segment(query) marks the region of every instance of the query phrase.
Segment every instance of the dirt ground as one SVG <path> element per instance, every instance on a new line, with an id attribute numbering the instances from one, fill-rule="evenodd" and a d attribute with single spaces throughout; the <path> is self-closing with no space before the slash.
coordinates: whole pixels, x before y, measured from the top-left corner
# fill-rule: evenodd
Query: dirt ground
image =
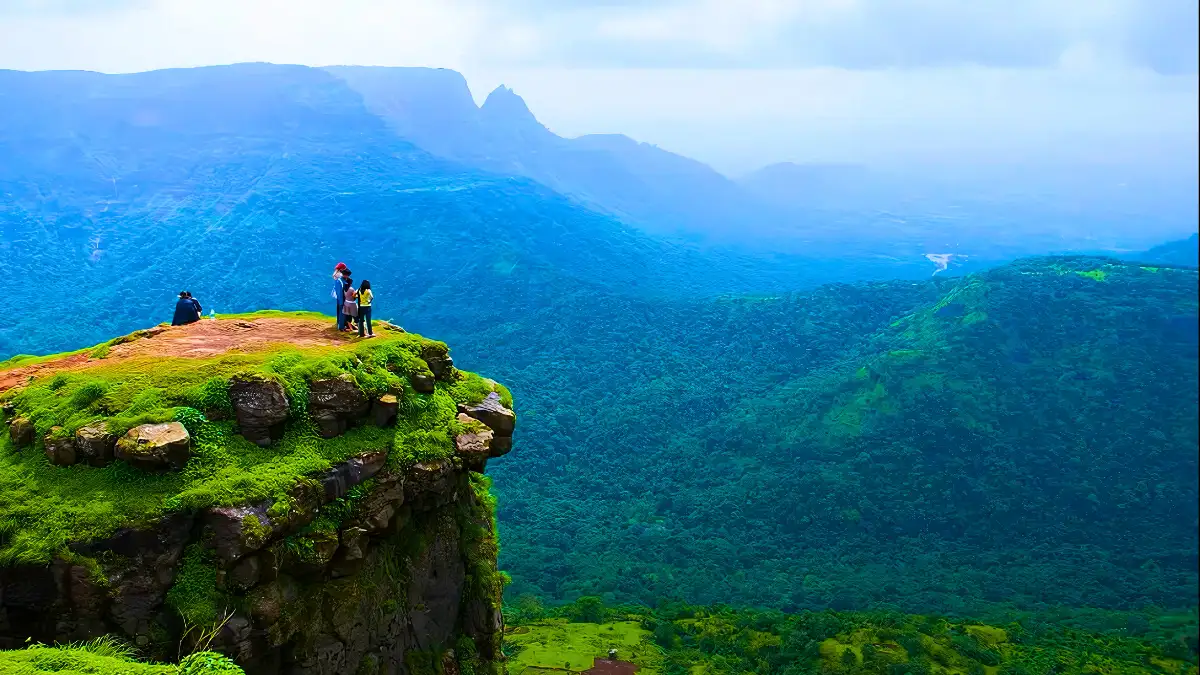
<path id="1" fill-rule="evenodd" d="M 592 668 L 584 672 L 584 675 L 634 675 L 637 669 L 634 664 L 617 660 L 596 659 Z"/>
<path id="2" fill-rule="evenodd" d="M 80 369 L 99 362 L 108 364 L 142 356 L 159 356 L 181 358 L 195 358 L 210 357 L 231 351 L 252 352 L 283 342 L 303 347 L 345 344 L 351 338 L 347 335 L 338 334 L 331 320 L 327 322 L 301 319 L 259 318 L 248 320 L 204 320 L 184 326 L 166 326 L 149 329 L 149 336 L 112 346 L 104 359 L 92 359 L 87 352 L 23 366 L 19 365 L 0 371 L 0 393 L 22 384 L 44 372 Z"/>

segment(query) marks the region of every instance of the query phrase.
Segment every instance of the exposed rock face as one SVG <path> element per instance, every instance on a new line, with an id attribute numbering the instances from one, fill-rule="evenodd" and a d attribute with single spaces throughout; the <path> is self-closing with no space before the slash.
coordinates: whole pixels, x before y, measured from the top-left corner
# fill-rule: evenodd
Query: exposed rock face
<path id="1" fill-rule="evenodd" d="M 367 414 L 371 404 L 349 375 L 343 375 L 336 378 L 313 381 L 310 386 L 309 401 L 310 413 L 317 424 L 320 434 L 326 438 L 331 438 L 339 435 Z"/>
<path id="2" fill-rule="evenodd" d="M 99 467 L 106 466 L 113 460 L 117 437 L 108 432 L 106 421 L 98 421 L 80 428 L 75 434 L 75 450 L 78 461 Z"/>
<path id="3" fill-rule="evenodd" d="M 387 394 L 375 400 L 372 404 L 372 414 L 373 422 L 378 426 L 383 427 L 391 425 L 395 420 L 397 416 L 399 408 L 399 403 L 398 399 L 395 395 Z"/>
<path id="4" fill-rule="evenodd" d="M 422 348 L 421 357 L 427 364 L 435 379 L 439 381 L 449 381 L 453 379 L 455 372 L 452 359 L 449 355 L 448 350 L 444 345 L 427 345 Z"/>
<path id="5" fill-rule="evenodd" d="M 249 441 L 264 447 L 283 436 L 283 424 L 287 419 L 290 409 L 290 404 L 281 384 L 272 380 L 258 379 L 235 379 L 230 383 L 229 396 L 234 409 L 241 434 Z"/>
<path id="6" fill-rule="evenodd" d="M 492 456 L 492 446 L 495 435 L 492 430 L 483 425 L 476 423 L 474 430 L 458 434 L 455 438 L 455 445 L 457 453 L 471 470 L 482 471 L 486 465 L 487 459 Z M 472 418 L 461 412 L 458 416 L 459 422 L 465 425 L 472 422 Z"/>
<path id="7" fill-rule="evenodd" d="M 76 463 L 76 449 L 74 439 L 70 437 L 63 437 L 61 427 L 55 427 L 44 437 L 44 453 L 50 463 L 61 466 L 68 466 Z"/>
<path id="8" fill-rule="evenodd" d="M 486 464 L 486 459 L 503 456 L 512 449 L 512 435 L 515 429 L 516 418 L 514 412 L 501 403 L 499 394 L 492 392 L 478 405 L 466 405 L 462 404 L 458 405 L 460 422 L 475 420 L 486 426 L 493 433 L 487 440 L 472 434 L 464 434 L 456 437 L 456 447 L 459 454 L 476 470 L 482 471 Z M 486 445 L 486 451 L 480 446 Z"/>
<path id="9" fill-rule="evenodd" d="M 516 418 L 514 412 L 501 403 L 499 394 L 492 392 L 480 403 L 476 405 L 459 405 L 459 411 L 483 423 L 493 430 L 497 436 L 511 437 L 514 431 Z"/>
<path id="10" fill-rule="evenodd" d="M 410 381 L 411 385 L 416 392 L 424 394 L 430 394 L 435 391 L 436 383 L 436 379 L 432 373 L 427 373 L 422 371 L 414 373 L 410 375 Z"/>
<path id="11" fill-rule="evenodd" d="M 199 542 L 216 557 L 216 589 L 234 611 L 211 646 L 234 657 L 250 675 L 339 675 L 356 671 L 413 675 L 412 665 L 430 659 L 459 668 L 452 648 L 464 635 L 475 644 L 477 673 L 498 673 L 502 630 L 498 593 L 486 598 L 467 590 L 482 583 L 472 575 L 494 574 L 494 562 L 465 547 L 479 536 L 466 537 L 465 528 L 480 528 L 491 535 L 490 522 L 478 515 L 478 504 L 465 469 L 448 460 L 426 463 L 405 471 L 385 470 L 385 453 L 369 451 L 306 481 L 289 495 L 290 511 L 279 510 L 271 503 L 209 509 L 199 517 L 178 513 L 145 530 L 122 530 L 107 540 L 74 546 L 75 553 L 103 561 L 103 578 L 98 578 L 86 567 L 60 560 L 49 566 L 0 568 L 0 635 L 0 648 L 17 647 L 27 634 L 41 640 L 80 640 L 111 632 L 136 644 L 153 645 L 157 635 L 180 630 L 166 599 L 193 541 Z M 368 492 L 356 502 L 351 514 L 336 529 L 307 528 L 324 506 L 337 502 L 368 479 L 374 479 Z M 174 637 L 164 650 L 173 655 L 181 638 L 186 649 L 194 635 Z"/>
<path id="12" fill-rule="evenodd" d="M 145 530 L 122 529 L 106 540 L 73 546 L 74 553 L 90 557 L 101 557 L 109 562 L 105 570 L 105 581 L 97 580 L 89 568 L 60 559 L 48 566 L 21 566 L 0 568 L 0 615 L 6 614 L 11 628 L 0 632 L 0 649 L 18 647 L 25 636 L 66 641 L 90 639 L 106 633 L 116 632 L 131 642 L 149 636 L 152 626 L 159 622 L 163 599 L 174 581 L 177 566 L 192 527 L 192 516 L 178 513 Z"/>
<path id="13" fill-rule="evenodd" d="M 190 435 L 181 423 L 177 422 L 159 424 L 146 424 L 135 427 L 117 441 L 115 448 L 115 456 L 138 468 L 150 471 L 177 470 L 183 468 L 190 456 Z"/>
<path id="14" fill-rule="evenodd" d="M 23 417 L 17 417 L 11 421 L 9 431 L 13 445 L 18 448 L 30 445 L 34 442 L 35 428 L 32 421 Z"/>

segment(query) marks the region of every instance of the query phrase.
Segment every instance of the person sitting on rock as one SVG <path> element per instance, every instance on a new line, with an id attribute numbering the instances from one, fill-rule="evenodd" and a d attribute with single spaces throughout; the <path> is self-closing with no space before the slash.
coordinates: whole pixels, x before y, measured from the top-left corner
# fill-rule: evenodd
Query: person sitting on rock
<path id="1" fill-rule="evenodd" d="M 188 291 L 181 291 L 177 301 L 172 322 L 173 326 L 184 325 L 199 321 L 199 317 L 198 304 L 190 297 Z"/>
<path id="2" fill-rule="evenodd" d="M 203 310 L 201 305 L 198 300 L 194 298 L 190 291 L 185 291 L 187 297 L 195 306 L 198 318 L 203 317 Z"/>

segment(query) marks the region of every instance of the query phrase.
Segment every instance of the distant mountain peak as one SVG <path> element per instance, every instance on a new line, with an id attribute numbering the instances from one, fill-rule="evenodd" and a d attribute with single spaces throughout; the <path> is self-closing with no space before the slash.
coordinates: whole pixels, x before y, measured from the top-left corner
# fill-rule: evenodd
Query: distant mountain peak
<path id="1" fill-rule="evenodd" d="M 553 134 L 540 123 L 531 111 L 522 97 L 505 85 L 500 85 L 488 95 L 480 109 L 480 116 L 485 126 L 505 135 L 515 134 L 528 140 L 538 139 L 542 141 L 550 141 Z"/>
<path id="2" fill-rule="evenodd" d="M 536 119 L 522 97 L 516 94 L 514 90 L 502 84 L 490 93 L 481 107 L 483 112 L 509 119 L 522 118 Z"/>

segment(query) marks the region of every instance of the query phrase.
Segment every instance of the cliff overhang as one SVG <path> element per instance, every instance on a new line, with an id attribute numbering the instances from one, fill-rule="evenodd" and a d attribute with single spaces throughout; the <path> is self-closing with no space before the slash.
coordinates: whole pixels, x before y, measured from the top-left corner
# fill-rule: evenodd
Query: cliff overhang
<path id="1" fill-rule="evenodd" d="M 0 649 L 33 640 L 51 643 L 115 634 L 160 660 L 210 648 L 226 652 L 252 673 L 420 672 L 464 667 L 481 673 L 497 667 L 500 657 L 502 574 L 497 571 L 494 507 L 483 472 L 489 459 L 508 453 L 515 424 L 511 396 L 501 384 L 455 369 L 446 345 L 384 325 L 375 339 L 356 341 L 336 333 L 332 321 L 317 316 L 262 313 L 177 327 L 155 327 L 75 354 L 0 363 L 0 409 L 8 429 L 0 441 Z"/>

